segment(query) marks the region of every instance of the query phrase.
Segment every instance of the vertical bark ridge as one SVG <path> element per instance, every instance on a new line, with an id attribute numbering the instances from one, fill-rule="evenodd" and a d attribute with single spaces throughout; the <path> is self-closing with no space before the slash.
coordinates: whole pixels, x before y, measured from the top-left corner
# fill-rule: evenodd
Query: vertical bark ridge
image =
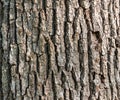
<path id="1" fill-rule="evenodd" d="M 0 19 L 0 99 L 2 100 L 3 98 L 2 85 L 2 62 L 3 52 L 2 41 L 3 41 L 2 38 L 3 40 L 2 35 L 2 31 L 1 30 L 3 17 L 3 3 L 4 2 L 0 1 L 0 16 L 1 14 Z"/>
<path id="2" fill-rule="evenodd" d="M 8 34 L 9 33 L 10 25 L 9 16 L 10 18 L 9 14 L 10 8 L 10 1 L 9 0 L 5 2 L 3 2 L 3 10 L 4 8 L 3 15 L 4 17 L 1 29 L 3 31 L 4 30 L 6 31 L 2 32 L 3 42 L 5 44 L 2 44 L 3 50 L 3 55 L 2 59 L 3 57 L 2 70 L 2 76 L 3 74 L 2 79 L 2 83 L 3 85 L 2 84 L 3 95 L 3 99 L 9 99 L 11 97 L 10 90 L 10 84 L 7 83 L 11 83 L 10 80 L 11 79 L 10 72 L 10 67 L 11 67 L 9 63 L 9 58 L 10 44 L 10 38 Z M 6 40 L 6 44 L 5 42 Z"/>

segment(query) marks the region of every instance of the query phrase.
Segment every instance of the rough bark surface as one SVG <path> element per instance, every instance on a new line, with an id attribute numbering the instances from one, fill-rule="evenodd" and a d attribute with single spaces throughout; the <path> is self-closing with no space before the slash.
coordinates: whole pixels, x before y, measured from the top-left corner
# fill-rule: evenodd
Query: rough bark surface
<path id="1" fill-rule="evenodd" d="M 119 16 L 120 12 L 120 0 L 0 0 L 0 100 L 120 100 L 120 20 Z"/>

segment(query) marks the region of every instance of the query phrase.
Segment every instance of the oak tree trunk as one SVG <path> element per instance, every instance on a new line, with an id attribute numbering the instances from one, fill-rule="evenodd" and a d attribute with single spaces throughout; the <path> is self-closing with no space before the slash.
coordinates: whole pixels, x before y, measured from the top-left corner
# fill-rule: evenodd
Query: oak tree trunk
<path id="1" fill-rule="evenodd" d="M 0 100 L 120 100 L 120 14 L 120 0 L 0 0 Z"/>

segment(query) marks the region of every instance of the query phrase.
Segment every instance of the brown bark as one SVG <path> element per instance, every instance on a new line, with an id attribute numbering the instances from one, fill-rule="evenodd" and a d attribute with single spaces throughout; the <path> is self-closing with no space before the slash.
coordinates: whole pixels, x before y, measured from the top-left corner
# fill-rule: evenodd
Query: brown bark
<path id="1" fill-rule="evenodd" d="M 0 100 L 120 100 L 120 44 L 119 13 L 120 11 L 119 0 L 0 0 Z"/>

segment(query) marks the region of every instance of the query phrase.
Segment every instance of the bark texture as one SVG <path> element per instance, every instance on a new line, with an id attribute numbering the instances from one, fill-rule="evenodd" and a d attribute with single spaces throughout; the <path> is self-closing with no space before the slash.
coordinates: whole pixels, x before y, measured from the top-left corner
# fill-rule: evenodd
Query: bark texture
<path id="1" fill-rule="evenodd" d="M 0 100 L 120 100 L 120 15 L 120 0 L 0 0 Z"/>

